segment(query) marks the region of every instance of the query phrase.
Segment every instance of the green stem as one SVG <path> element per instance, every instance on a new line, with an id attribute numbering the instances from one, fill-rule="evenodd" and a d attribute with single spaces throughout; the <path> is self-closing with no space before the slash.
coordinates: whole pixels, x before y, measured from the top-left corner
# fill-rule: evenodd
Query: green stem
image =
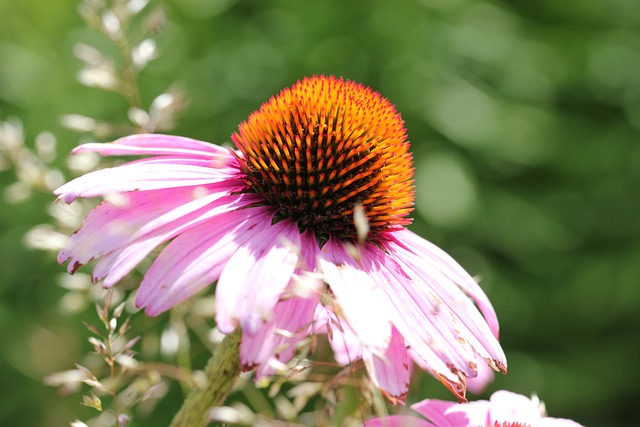
<path id="1" fill-rule="evenodd" d="M 225 337 L 215 350 L 205 369 L 206 383 L 203 387 L 193 389 L 186 399 L 170 425 L 170 427 L 202 427 L 208 425 L 208 411 L 212 408 L 222 404 L 234 385 L 240 373 L 239 345 L 241 338 L 241 331 L 239 327 L 235 332 Z"/>

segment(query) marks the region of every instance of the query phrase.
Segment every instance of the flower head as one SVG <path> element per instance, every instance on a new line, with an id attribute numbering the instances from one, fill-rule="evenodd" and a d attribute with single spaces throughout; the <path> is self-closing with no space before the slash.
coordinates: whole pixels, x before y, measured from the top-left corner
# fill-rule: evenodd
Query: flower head
<path id="1" fill-rule="evenodd" d="M 535 395 L 531 398 L 507 391 L 497 391 L 491 397 L 489 401 L 483 400 L 460 404 L 442 400 L 430 399 L 411 405 L 413 409 L 428 419 L 429 421 L 410 416 L 393 416 L 369 420 L 365 423 L 365 427 L 521 427 L 583 427 L 579 424 L 570 420 L 547 417 L 545 407 Z"/>
<path id="2" fill-rule="evenodd" d="M 242 154 L 238 159 L 241 168 L 247 177 L 247 183 L 276 209 L 276 216 L 293 219 L 302 231 L 309 228 L 319 237 L 356 237 L 353 215 L 357 204 L 361 205 L 368 220 L 371 234 L 376 236 L 385 231 L 397 230 L 411 222 L 406 216 L 412 210 L 414 195 L 412 159 L 403 122 L 391 103 L 368 87 L 333 77 L 307 79 L 273 97 L 243 123 L 232 138 Z"/>
<path id="3" fill-rule="evenodd" d="M 238 151 L 182 137 L 162 135 L 133 135 L 108 144 L 84 144 L 73 152 L 96 152 L 102 155 L 141 155 L 145 158 L 83 175 L 54 191 L 67 204 L 79 197 L 104 197 L 104 201 L 90 213 L 59 255 L 59 262 L 69 261 L 70 273 L 94 259 L 93 279 L 110 288 L 160 245 L 167 243 L 145 274 L 135 300 L 150 316 L 162 313 L 216 281 L 216 323 L 224 334 L 242 326 L 241 360 L 245 369 L 256 369 L 258 377 L 273 373 L 272 360 L 287 362 L 293 356 L 297 343 L 311 333 L 327 333 L 341 363 L 362 358 L 373 381 L 395 402 L 403 402 L 408 387 L 410 359 L 432 373 L 460 398 L 464 400 L 466 379 L 477 376 L 477 355 L 495 370 L 506 370 L 505 356 L 497 340 L 498 324 L 492 305 L 474 280 L 450 257 L 440 249 L 406 229 L 414 195 L 412 160 L 403 122 L 390 101 L 361 84 L 332 77 L 316 76 L 304 79 L 269 100 L 232 134 Z"/>

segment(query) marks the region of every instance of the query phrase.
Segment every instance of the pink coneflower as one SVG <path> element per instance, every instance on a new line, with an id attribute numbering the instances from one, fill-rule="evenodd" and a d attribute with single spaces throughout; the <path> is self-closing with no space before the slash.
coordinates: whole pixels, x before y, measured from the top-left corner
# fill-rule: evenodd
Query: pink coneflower
<path id="1" fill-rule="evenodd" d="M 95 258 L 93 279 L 111 288 L 154 249 L 167 242 L 145 275 L 135 300 L 151 317 L 160 314 L 216 282 L 216 323 L 225 335 L 241 325 L 243 336 L 240 352 L 244 370 L 256 368 L 258 377 L 272 373 L 273 359 L 286 363 L 294 353 L 296 344 L 310 333 L 327 331 L 334 345 L 347 342 L 346 330 L 355 337 L 347 348 L 348 360 L 362 358 L 373 381 L 395 402 L 402 402 L 407 391 L 411 358 L 430 371 L 461 399 L 465 398 L 466 378 L 477 375 L 477 355 L 495 370 L 506 370 L 505 356 L 497 340 L 499 326 L 492 306 L 476 282 L 445 252 L 405 228 L 414 198 L 412 159 L 402 119 L 388 99 L 362 85 L 335 77 L 316 76 L 304 79 L 264 103 L 231 137 L 238 151 L 183 137 L 160 135 L 134 135 L 106 144 L 91 143 L 77 147 L 74 152 L 96 152 L 102 155 L 143 155 L 147 158 L 83 175 L 54 191 L 67 204 L 79 197 L 102 197 L 106 200 L 92 211 L 58 257 L 61 263 L 69 259 L 68 271 L 73 272 Z"/>
<path id="2" fill-rule="evenodd" d="M 483 400 L 459 404 L 447 401 L 432 399 L 427 399 L 410 407 L 431 421 L 427 421 L 416 417 L 400 415 L 368 420 L 364 427 L 583 427 L 572 420 L 547 417 L 545 407 L 536 396 L 529 398 L 522 395 L 506 391 L 497 391 L 491 397 L 489 401 Z"/>

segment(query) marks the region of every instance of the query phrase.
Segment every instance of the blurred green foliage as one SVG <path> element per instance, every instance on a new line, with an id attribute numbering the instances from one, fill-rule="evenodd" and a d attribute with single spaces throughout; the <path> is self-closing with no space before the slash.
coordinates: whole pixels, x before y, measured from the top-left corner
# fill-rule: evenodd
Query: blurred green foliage
<path id="1" fill-rule="evenodd" d="M 305 75 L 334 74 L 369 85 L 391 100 L 404 117 L 415 156 L 417 198 L 413 229 L 453 254 L 472 274 L 478 274 L 501 319 L 502 340 L 509 362 L 509 375 L 498 377 L 488 390 L 505 389 L 540 396 L 552 416 L 571 418 L 587 426 L 630 426 L 640 418 L 638 384 L 640 377 L 640 202 L 640 3 L 636 0 L 539 0 L 408 0 L 316 1 L 166 0 L 167 27 L 156 37 L 160 55 L 139 78 L 144 106 L 177 80 L 190 100 L 173 133 L 219 143 L 226 142 L 239 123 L 271 95 Z M 25 249 L 21 238 L 30 227 L 49 220 L 44 207 L 52 196 L 39 194 L 15 204 L 0 200 L 0 425 L 14 426 L 59 426 L 92 413 L 79 405 L 79 395 L 63 398 L 42 384 L 43 374 L 71 368 L 90 347 L 78 317 L 60 315 L 57 304 L 64 292 L 54 282 L 61 269 L 51 255 Z M 58 165 L 81 139 L 58 124 L 62 114 L 77 113 L 103 120 L 126 122 L 124 102 L 118 95 L 81 86 L 75 78 L 82 65 L 72 54 L 74 44 L 84 42 L 109 52 L 113 49 L 102 37 L 87 28 L 77 14 L 75 0 L 0 1 L 0 121 L 13 116 L 22 120 L 28 142 L 44 130 L 58 137 Z M 159 410 L 133 425 L 164 425 L 180 403 L 179 390 L 172 390 Z M 409 398 L 411 402 L 435 396 L 448 398 L 446 391 L 427 376 L 416 376 Z M 0 171 L 0 190 L 16 180 L 11 168 Z"/>

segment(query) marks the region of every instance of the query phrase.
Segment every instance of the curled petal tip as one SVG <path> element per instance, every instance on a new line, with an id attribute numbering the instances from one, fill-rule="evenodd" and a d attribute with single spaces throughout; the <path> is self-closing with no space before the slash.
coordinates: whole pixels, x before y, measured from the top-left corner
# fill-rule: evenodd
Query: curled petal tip
<path id="1" fill-rule="evenodd" d="M 499 372 L 506 374 L 507 372 L 507 368 L 506 361 L 497 360 L 488 358 L 486 359 L 485 359 L 487 363 L 494 371 Z"/>
<path id="2" fill-rule="evenodd" d="M 78 269 L 84 265 L 78 261 L 76 261 L 71 263 L 70 263 L 67 270 L 68 270 L 69 273 L 73 275 Z"/>
<path id="3" fill-rule="evenodd" d="M 459 403 L 465 403 L 468 401 L 466 397 L 466 379 L 463 373 L 452 367 L 452 372 L 458 377 L 458 381 L 453 381 L 441 374 L 435 371 L 433 373 L 439 381 L 453 393 L 457 398 Z"/>
<path id="4" fill-rule="evenodd" d="M 406 392 L 398 396 L 393 396 L 381 389 L 382 394 L 394 405 L 398 405 L 405 406 L 408 393 Z M 407 383 L 407 387 L 408 389 L 408 385 Z"/>

